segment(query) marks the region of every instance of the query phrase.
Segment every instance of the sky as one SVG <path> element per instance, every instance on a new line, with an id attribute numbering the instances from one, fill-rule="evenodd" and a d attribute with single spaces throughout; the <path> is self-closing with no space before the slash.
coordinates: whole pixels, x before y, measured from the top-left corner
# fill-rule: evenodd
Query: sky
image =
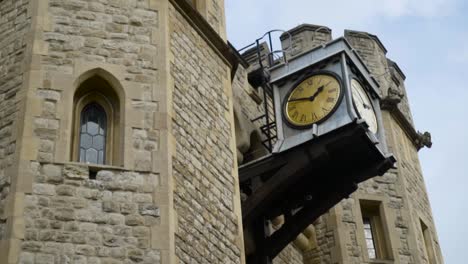
<path id="1" fill-rule="evenodd" d="M 466 263 L 468 229 L 466 223 L 468 219 L 468 176 L 464 167 L 468 162 L 468 88 L 465 82 L 468 76 L 468 6 L 468 0 L 330 0 L 325 1 L 303 0 L 225 0 L 226 8 L 226 19 L 229 41 L 239 49 L 251 43 L 268 31 L 274 29 L 288 30 L 303 23 L 325 25 L 332 29 L 335 38 L 343 35 L 344 29 L 364 31 L 377 35 L 388 50 L 387 56 L 398 64 L 407 77 L 405 83 L 416 128 L 419 132 L 429 131 L 432 135 L 433 145 L 431 149 L 423 148 L 419 154 L 444 259 L 446 264 L 461 264 Z"/>

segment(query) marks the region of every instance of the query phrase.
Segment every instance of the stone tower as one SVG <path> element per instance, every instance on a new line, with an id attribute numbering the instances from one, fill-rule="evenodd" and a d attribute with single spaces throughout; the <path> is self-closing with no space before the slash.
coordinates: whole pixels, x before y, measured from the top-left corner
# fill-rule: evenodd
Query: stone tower
<path id="1" fill-rule="evenodd" d="M 414 126 L 404 83 L 406 77 L 396 63 L 386 57 L 387 50 L 377 36 L 364 32 L 346 30 L 344 36 L 358 53 L 379 83 L 384 100 L 381 104 L 389 149 L 397 158 L 397 167 L 382 176 L 371 179 L 359 185 L 358 191 L 343 201 L 320 218 L 297 238 L 295 242 L 276 259 L 277 263 L 305 263 L 309 264 L 322 263 L 421 263 L 428 264 L 443 263 L 442 256 L 418 157 L 418 151 L 423 147 L 431 147 L 430 133 L 419 133 Z M 331 39 L 331 30 L 322 26 L 302 25 L 289 31 L 293 39 L 292 54 L 297 54 L 316 47 Z M 287 46 L 286 39 L 283 34 L 283 44 Z"/>
<path id="2" fill-rule="evenodd" d="M 237 179 L 236 151 L 231 84 L 231 72 L 237 60 L 229 50 L 226 40 L 223 1 L 149 0 L 20 0 L 0 0 L 0 263 L 242 263 L 243 253 L 240 202 Z"/>
<path id="3" fill-rule="evenodd" d="M 138 263 L 245 263 L 237 163 L 264 156 L 258 124 L 249 122 L 263 109 L 261 95 L 248 82 L 249 65 L 227 44 L 226 38 L 223 0 L 0 0 L 0 263 L 95 263 L 99 264 Z M 417 156 L 417 150 L 429 141 L 414 129 L 404 89 L 404 75 L 396 64 L 385 57 L 385 49 L 376 36 L 348 30 L 346 37 L 363 58 L 379 81 L 387 99 L 383 104 L 390 147 L 399 160 L 398 167 L 388 174 L 365 183 L 356 194 L 344 201 L 308 228 L 276 258 L 275 263 L 443 263 Z M 292 29 L 294 56 L 332 39 L 329 28 L 307 25 Z M 364 229 L 368 227 L 366 218 L 373 221 L 379 243 L 374 250 L 383 262 L 370 261 Z"/>

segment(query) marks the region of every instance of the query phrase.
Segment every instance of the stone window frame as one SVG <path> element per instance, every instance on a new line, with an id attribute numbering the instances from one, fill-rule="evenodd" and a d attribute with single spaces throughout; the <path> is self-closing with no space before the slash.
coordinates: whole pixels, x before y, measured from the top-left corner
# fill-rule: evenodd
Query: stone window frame
<path id="1" fill-rule="evenodd" d="M 115 111 L 112 105 L 106 97 L 102 94 L 98 92 L 90 92 L 79 98 L 75 105 L 75 108 L 73 130 L 74 134 L 73 139 L 73 154 L 72 158 L 74 162 L 75 161 L 80 162 L 80 134 L 82 114 L 84 109 L 91 104 L 94 103 L 100 106 L 104 111 L 107 118 L 106 126 L 105 131 L 105 156 L 104 163 L 99 165 L 111 165 L 113 160 L 114 147 L 113 144 L 114 140 L 115 120 Z"/>
<path id="2" fill-rule="evenodd" d="M 92 164 L 98 166 L 102 165 L 119 166 L 123 165 L 123 143 L 122 139 L 123 133 L 122 115 L 123 115 L 122 103 L 120 96 L 111 83 L 106 80 L 109 78 L 104 78 L 98 74 L 94 74 L 83 80 L 75 91 L 73 99 L 73 106 L 71 134 L 71 152 L 70 157 L 72 162 L 80 162 L 79 149 L 80 151 L 80 139 L 81 117 L 82 112 L 85 107 L 92 103 L 96 103 L 103 108 L 107 117 L 106 139 L 105 144 L 106 148 L 105 153 L 105 162 L 102 164 Z"/>
<path id="3" fill-rule="evenodd" d="M 421 217 L 419 217 L 419 225 L 421 232 L 421 236 L 423 240 L 424 254 L 429 264 L 436 264 L 439 262 L 438 261 L 435 249 L 434 250 L 434 245 L 432 233 L 430 228 L 426 221 Z"/>
<path id="4" fill-rule="evenodd" d="M 357 228 L 356 235 L 358 242 L 361 246 L 364 263 L 394 263 L 394 259 L 395 253 L 392 245 L 395 244 L 389 224 L 394 217 L 392 217 L 390 211 L 386 206 L 386 202 L 384 198 L 372 195 L 365 195 L 357 198 L 355 208 L 357 212 L 356 216 L 356 226 Z M 378 255 L 376 259 L 371 259 L 368 254 L 364 232 L 364 227 L 363 218 L 367 216 L 375 222 L 373 228 L 375 231 L 376 247 Z"/>

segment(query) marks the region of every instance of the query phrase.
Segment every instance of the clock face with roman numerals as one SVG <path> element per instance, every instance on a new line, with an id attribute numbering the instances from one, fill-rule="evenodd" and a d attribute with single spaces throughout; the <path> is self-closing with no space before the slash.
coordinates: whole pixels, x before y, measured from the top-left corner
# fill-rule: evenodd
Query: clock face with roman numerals
<path id="1" fill-rule="evenodd" d="M 294 127 L 301 128 L 309 127 L 315 123 L 322 122 L 334 112 L 340 101 L 342 96 L 342 88 L 338 79 L 338 78 L 331 74 L 325 73 L 321 73 L 307 77 L 291 90 L 284 104 L 284 115 L 289 124 Z"/>
<path id="2" fill-rule="evenodd" d="M 352 96 L 354 105 L 356 110 L 361 118 L 365 120 L 368 125 L 368 129 L 373 133 L 377 133 L 378 129 L 378 124 L 377 119 L 373 105 L 370 99 L 368 94 L 363 86 L 356 80 L 352 78 L 351 84 Z"/>

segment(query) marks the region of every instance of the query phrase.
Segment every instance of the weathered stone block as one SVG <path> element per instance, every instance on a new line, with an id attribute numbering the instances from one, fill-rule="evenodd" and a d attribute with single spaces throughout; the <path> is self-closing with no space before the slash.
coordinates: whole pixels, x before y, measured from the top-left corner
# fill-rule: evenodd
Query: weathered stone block
<path id="1" fill-rule="evenodd" d="M 66 222 L 64 225 L 64 230 L 67 231 L 72 231 L 70 232 L 78 231 L 79 229 L 79 224 L 76 222 Z"/>
<path id="2" fill-rule="evenodd" d="M 101 264 L 101 260 L 99 258 L 95 257 L 89 257 L 87 260 L 87 264 Z"/>
<path id="3" fill-rule="evenodd" d="M 75 219 L 75 213 L 73 209 L 67 208 L 60 208 L 56 210 L 55 215 L 55 219 L 65 221 L 71 221 Z"/>
<path id="4" fill-rule="evenodd" d="M 37 253 L 35 257 L 35 263 L 38 264 L 47 264 L 54 263 L 55 260 L 54 255 L 50 254 Z"/>
<path id="5" fill-rule="evenodd" d="M 51 221 L 50 223 L 50 227 L 53 229 L 62 229 L 63 225 L 63 222 L 59 221 Z"/>
<path id="6" fill-rule="evenodd" d="M 22 249 L 25 251 L 34 252 L 38 252 L 40 251 L 42 247 L 42 243 L 33 241 L 26 241 L 22 243 Z"/>
<path id="7" fill-rule="evenodd" d="M 150 235 L 150 231 L 148 227 L 142 226 L 137 226 L 133 228 L 133 236 L 138 238 L 143 237 L 149 237 Z"/>
<path id="8" fill-rule="evenodd" d="M 158 217 L 160 216 L 160 212 L 159 207 L 153 204 L 149 203 L 143 203 L 145 204 L 140 204 L 139 209 L 140 214 L 146 216 L 144 215 L 149 216 Z"/>
<path id="9" fill-rule="evenodd" d="M 86 244 L 94 246 L 98 246 L 102 245 L 102 235 L 96 232 L 89 232 L 85 234 L 85 236 Z"/>
<path id="10" fill-rule="evenodd" d="M 77 264 L 87 264 L 88 262 L 87 263 L 87 258 L 85 256 L 79 255 L 73 255 L 75 256 L 71 256 L 72 260 L 72 262 L 70 263 Z"/>
<path id="11" fill-rule="evenodd" d="M 122 239 L 116 236 L 108 234 L 103 234 L 103 245 L 110 247 L 116 247 L 123 246 L 124 243 L 123 243 Z"/>
<path id="12" fill-rule="evenodd" d="M 64 185 L 58 185 L 55 190 L 57 195 L 68 196 L 74 196 L 76 188 L 72 187 L 74 186 Z"/>
<path id="13" fill-rule="evenodd" d="M 132 235 L 132 228 L 127 226 L 121 225 L 119 226 L 115 226 L 114 229 L 114 234 L 118 236 L 127 237 Z"/>
<path id="14" fill-rule="evenodd" d="M 72 242 L 75 244 L 85 244 L 86 242 L 85 236 L 84 233 L 74 233 L 74 235 L 72 237 Z"/>
<path id="15" fill-rule="evenodd" d="M 120 210 L 120 208 L 119 203 L 112 201 L 104 201 L 102 204 L 102 208 L 104 212 L 114 212 L 118 213 Z"/>
<path id="16" fill-rule="evenodd" d="M 96 180 L 101 181 L 111 181 L 115 179 L 114 177 L 114 173 L 111 171 L 105 170 L 101 170 L 97 172 Z"/>
<path id="17" fill-rule="evenodd" d="M 63 174 L 64 174 L 66 178 L 74 180 L 81 180 L 88 179 L 89 177 L 89 172 L 88 168 L 84 166 L 72 165 L 65 165 L 63 169 Z"/>
<path id="18" fill-rule="evenodd" d="M 81 255 L 89 256 L 93 256 L 96 255 L 96 251 L 94 247 L 89 245 L 77 245 L 75 249 L 76 254 Z"/>
<path id="19" fill-rule="evenodd" d="M 138 208 L 137 204 L 131 203 L 121 203 L 120 206 L 120 212 L 123 214 L 133 214 L 137 212 Z"/>
<path id="20" fill-rule="evenodd" d="M 161 259 L 160 252 L 156 250 L 152 250 L 148 252 L 144 258 L 144 262 L 143 263 L 147 264 L 151 264 L 160 263 L 161 261 Z"/>
<path id="21" fill-rule="evenodd" d="M 22 264 L 33 264 L 35 263 L 34 258 L 34 254 L 29 252 L 24 252 L 24 251 L 20 253 L 19 263 Z"/>
<path id="22" fill-rule="evenodd" d="M 46 184 L 34 184 L 33 187 L 33 192 L 34 194 L 43 195 L 47 195 L 51 196 L 56 194 L 54 185 Z"/>
<path id="23" fill-rule="evenodd" d="M 136 193 L 133 197 L 133 201 L 136 203 L 150 203 L 154 200 L 153 199 L 151 194 L 143 194 Z"/>
<path id="24" fill-rule="evenodd" d="M 139 262 L 143 261 L 144 252 L 140 249 L 134 248 L 129 248 L 131 249 L 127 249 L 127 257 L 131 260 L 135 262 Z"/>
<path id="25" fill-rule="evenodd" d="M 144 223 L 144 218 L 142 216 L 138 215 L 127 215 L 125 218 L 125 224 L 129 226 L 136 226 L 143 225 Z"/>
<path id="26" fill-rule="evenodd" d="M 125 216 L 124 216 L 120 214 L 112 213 L 108 215 L 109 218 L 109 222 L 107 222 L 111 225 L 123 225 L 125 222 Z"/>
<path id="27" fill-rule="evenodd" d="M 116 247 L 118 248 L 111 248 L 110 251 L 110 256 L 117 259 L 124 259 L 126 257 L 125 253 L 125 249 L 120 247 Z"/>
<path id="28" fill-rule="evenodd" d="M 65 232 L 59 232 L 58 230 L 56 237 L 56 241 L 59 242 L 67 242 L 65 243 L 71 242 L 72 234 L 73 233 Z"/>

